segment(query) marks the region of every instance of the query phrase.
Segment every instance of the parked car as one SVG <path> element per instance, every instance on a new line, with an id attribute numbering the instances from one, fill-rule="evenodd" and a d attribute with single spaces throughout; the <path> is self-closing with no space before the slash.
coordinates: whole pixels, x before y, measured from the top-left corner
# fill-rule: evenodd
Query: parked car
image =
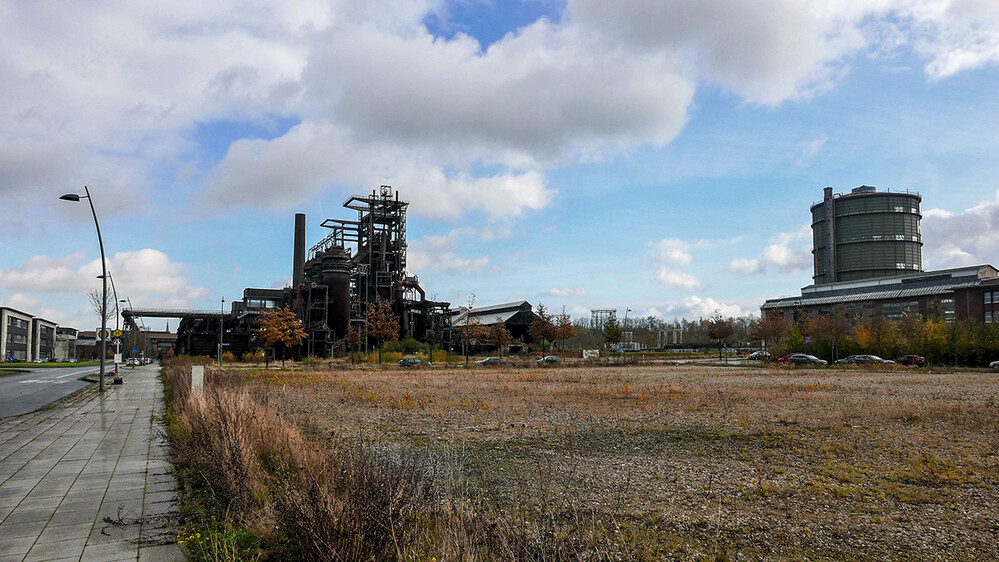
<path id="1" fill-rule="evenodd" d="M 548 355 L 541 358 L 537 360 L 537 364 L 554 363 L 560 363 L 560 357 L 552 355 Z"/>
<path id="2" fill-rule="evenodd" d="M 999 360 L 998 360 L 990 363 L 989 366 L 991 368 L 999 368 Z"/>
<path id="3" fill-rule="evenodd" d="M 896 358 L 895 362 L 899 364 L 913 366 L 921 367 L 927 364 L 925 359 L 923 356 L 912 354 Z"/>
<path id="4" fill-rule="evenodd" d="M 821 366 L 828 365 L 826 361 L 816 357 L 815 356 L 802 353 L 795 353 L 779 358 L 778 361 L 783 363 L 787 363 L 795 365 L 814 365 Z"/>
<path id="5" fill-rule="evenodd" d="M 476 361 L 476 364 L 485 366 L 498 365 L 506 365 L 507 361 L 501 358 L 497 357 L 488 357 L 481 360 Z"/>
<path id="6" fill-rule="evenodd" d="M 863 354 L 856 355 L 852 355 L 835 362 L 839 365 L 858 364 L 894 364 L 895 361 L 884 359 L 875 355 Z"/>
<path id="7" fill-rule="evenodd" d="M 752 360 L 766 360 L 771 357 L 770 353 L 765 351 L 757 351 L 750 353 L 747 357 L 747 359 Z"/>
<path id="8" fill-rule="evenodd" d="M 423 362 L 419 358 L 411 357 L 404 357 L 398 361 L 398 365 L 402 367 L 413 367 L 421 364 Z"/>
<path id="9" fill-rule="evenodd" d="M 47 361 L 47 359 L 37 358 L 33 360 L 32 363 L 46 363 Z"/>

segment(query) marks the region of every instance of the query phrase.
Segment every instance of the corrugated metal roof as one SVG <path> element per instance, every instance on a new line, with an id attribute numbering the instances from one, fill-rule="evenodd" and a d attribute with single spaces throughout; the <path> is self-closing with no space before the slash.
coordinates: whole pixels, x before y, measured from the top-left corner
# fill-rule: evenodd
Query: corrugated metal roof
<path id="1" fill-rule="evenodd" d="M 494 317 L 497 315 L 503 315 L 512 312 L 508 317 L 520 311 L 524 305 L 530 306 L 529 301 L 524 300 L 481 307 L 472 308 L 470 312 L 472 316 L 483 316 L 490 315 Z M 466 311 L 459 309 L 452 310 L 452 323 L 459 321 L 464 317 Z"/>
<path id="2" fill-rule="evenodd" d="M 479 314 L 475 314 L 473 309 L 472 318 L 477 319 L 480 324 L 486 326 L 497 323 L 497 318 L 504 323 L 521 311 L 518 309 L 510 311 L 494 313 Z M 452 326 L 463 326 L 466 318 L 463 312 L 456 317 L 452 319 Z"/>
<path id="3" fill-rule="evenodd" d="M 957 289 L 970 288 L 979 285 L 978 280 L 960 283 L 944 284 L 933 286 L 868 292 L 836 295 L 823 297 L 788 297 L 767 301 L 761 308 L 768 309 L 835 304 L 866 301 L 888 300 L 935 295 L 942 295 L 950 293 Z"/>

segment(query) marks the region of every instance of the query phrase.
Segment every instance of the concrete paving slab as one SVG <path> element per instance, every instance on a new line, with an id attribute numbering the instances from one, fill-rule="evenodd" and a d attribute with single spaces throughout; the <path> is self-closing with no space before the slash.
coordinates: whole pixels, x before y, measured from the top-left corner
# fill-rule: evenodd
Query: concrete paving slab
<path id="1" fill-rule="evenodd" d="M 13 555 L 20 555 L 23 557 L 31 548 L 35 542 L 37 537 L 29 536 L 30 537 L 25 537 L 6 539 L 0 539 L 0 555 L 8 556 Z"/>
<path id="2" fill-rule="evenodd" d="M 177 561 L 186 559 L 175 542 L 177 531 L 176 479 L 172 476 L 168 449 L 162 441 L 162 387 L 155 366 L 130 369 L 124 385 L 111 387 L 102 395 L 94 392 L 62 402 L 46 410 L 0 420 L 0 560 L 134 560 Z"/>
<path id="3" fill-rule="evenodd" d="M 187 560 L 178 545 L 174 544 L 169 545 L 159 545 L 140 548 L 138 562 L 182 562 Z"/>
<path id="4" fill-rule="evenodd" d="M 86 546 L 86 537 L 65 540 L 45 542 L 39 541 L 35 543 L 26 556 L 25 562 L 42 561 L 51 561 L 66 558 L 74 558 L 78 560 L 82 555 L 84 547 Z"/>
<path id="5" fill-rule="evenodd" d="M 74 539 L 85 539 L 89 537 L 94 524 L 90 522 L 74 524 L 69 525 L 57 526 L 49 524 L 38 537 L 38 542 L 55 542 Z"/>
<path id="6" fill-rule="evenodd" d="M 109 562 L 128 560 L 137 560 L 138 556 L 134 544 L 128 541 L 118 541 L 99 544 L 91 544 L 85 547 L 83 553 L 82 560 L 97 560 Z"/>

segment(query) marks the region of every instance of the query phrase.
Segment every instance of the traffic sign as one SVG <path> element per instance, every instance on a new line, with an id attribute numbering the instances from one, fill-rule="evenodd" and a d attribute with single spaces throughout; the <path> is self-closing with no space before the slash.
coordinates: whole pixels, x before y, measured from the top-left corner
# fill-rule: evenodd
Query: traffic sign
<path id="1" fill-rule="evenodd" d="M 106 330 L 99 330 L 98 333 L 98 338 L 103 340 L 108 338 L 109 336 L 109 331 L 105 329 Z"/>
<path id="2" fill-rule="evenodd" d="M 131 351 L 132 354 L 134 354 L 138 352 L 138 349 L 137 348 L 133 348 Z"/>
<path id="3" fill-rule="evenodd" d="M 119 339 L 116 337 L 113 342 L 113 345 L 117 346 L 121 343 Z"/>
<path id="4" fill-rule="evenodd" d="M 112 334 L 115 338 L 119 338 L 123 335 L 123 331 L 119 329 L 114 329 L 116 330 L 113 330 Z"/>

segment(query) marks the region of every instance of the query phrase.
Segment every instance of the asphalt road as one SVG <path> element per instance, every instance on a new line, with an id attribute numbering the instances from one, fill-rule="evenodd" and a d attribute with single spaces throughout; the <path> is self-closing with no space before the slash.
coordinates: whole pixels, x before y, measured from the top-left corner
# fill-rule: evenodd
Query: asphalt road
<path id="1" fill-rule="evenodd" d="M 12 374 L 0 374 L 0 418 L 28 413 L 53 403 L 93 383 L 79 380 L 82 376 L 99 372 L 99 367 L 66 367 L 64 368 L 29 368 L 29 372 Z"/>

